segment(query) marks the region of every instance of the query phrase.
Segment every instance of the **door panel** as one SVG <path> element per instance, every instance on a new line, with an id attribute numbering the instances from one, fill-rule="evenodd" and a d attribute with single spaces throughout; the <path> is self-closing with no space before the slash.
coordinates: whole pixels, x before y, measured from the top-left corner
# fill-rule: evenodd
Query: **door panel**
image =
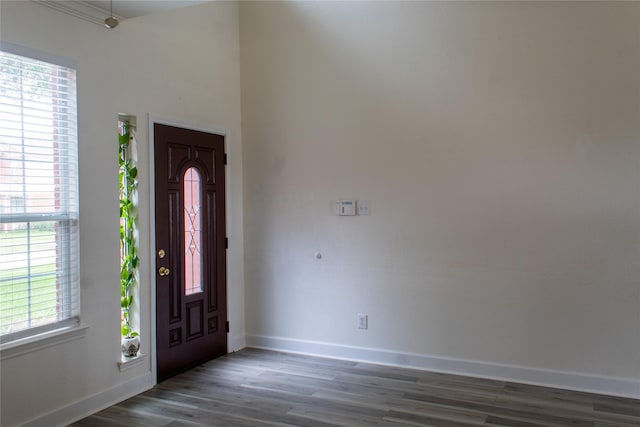
<path id="1" fill-rule="evenodd" d="M 156 207 L 156 293 L 157 357 L 158 381 L 162 380 L 227 352 L 226 322 L 227 318 L 226 291 L 224 136 L 159 124 L 154 124 Z"/>

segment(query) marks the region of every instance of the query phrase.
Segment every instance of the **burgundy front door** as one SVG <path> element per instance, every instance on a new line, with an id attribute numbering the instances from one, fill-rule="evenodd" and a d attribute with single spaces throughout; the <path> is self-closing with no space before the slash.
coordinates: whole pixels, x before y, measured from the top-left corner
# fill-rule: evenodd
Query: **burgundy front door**
<path id="1" fill-rule="evenodd" d="M 225 192 L 224 136 L 159 124 L 154 124 L 155 169 L 156 275 L 157 375 L 159 381 L 221 355 L 227 352 Z"/>

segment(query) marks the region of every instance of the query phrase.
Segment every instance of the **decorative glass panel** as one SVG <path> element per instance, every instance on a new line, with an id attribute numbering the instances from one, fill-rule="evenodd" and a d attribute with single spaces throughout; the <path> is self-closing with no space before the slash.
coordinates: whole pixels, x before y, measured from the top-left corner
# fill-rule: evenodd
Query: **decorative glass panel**
<path id="1" fill-rule="evenodd" d="M 184 274 L 185 294 L 190 295 L 195 293 L 202 292 L 202 255 L 201 251 L 202 237 L 201 200 L 201 181 L 199 172 L 194 168 L 190 168 L 184 173 L 183 186 L 184 212 L 184 236 L 185 240 L 184 269 Z"/>

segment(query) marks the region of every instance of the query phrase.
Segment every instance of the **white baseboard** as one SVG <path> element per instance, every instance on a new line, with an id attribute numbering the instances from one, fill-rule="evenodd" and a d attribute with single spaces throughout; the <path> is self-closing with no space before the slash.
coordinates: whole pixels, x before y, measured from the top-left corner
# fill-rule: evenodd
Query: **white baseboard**
<path id="1" fill-rule="evenodd" d="M 240 335 L 236 336 L 233 336 L 229 338 L 228 347 L 228 352 L 231 353 L 242 349 L 246 347 L 246 339 L 245 335 Z"/>
<path id="2" fill-rule="evenodd" d="M 623 397 L 640 398 L 640 380 L 631 380 L 620 378 L 599 376 L 560 371 L 539 369 L 520 366 L 496 364 L 472 360 L 437 357 L 421 354 L 396 352 L 372 348 L 349 346 L 320 342 L 268 336 L 254 336 L 248 335 L 245 342 L 248 347 L 260 348 L 342 359 L 426 370 L 447 373 L 551 387 Z"/>
<path id="3" fill-rule="evenodd" d="M 154 383 L 154 378 L 150 372 L 127 381 L 111 388 L 95 394 L 43 415 L 22 424 L 23 427 L 40 427 L 65 426 L 69 424 L 147 390 L 153 387 Z"/>

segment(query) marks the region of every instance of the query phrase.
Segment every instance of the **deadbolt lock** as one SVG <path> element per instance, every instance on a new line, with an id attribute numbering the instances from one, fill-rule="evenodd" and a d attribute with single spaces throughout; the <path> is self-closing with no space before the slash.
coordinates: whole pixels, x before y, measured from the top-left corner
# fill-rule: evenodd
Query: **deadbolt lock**
<path id="1" fill-rule="evenodd" d="M 170 270 L 169 269 L 164 267 L 160 267 L 158 271 L 158 274 L 162 277 L 167 276 L 170 274 Z"/>
<path id="2" fill-rule="evenodd" d="M 160 259 L 164 258 L 166 254 L 164 250 L 162 249 L 161 248 L 158 252 L 158 256 Z"/>

